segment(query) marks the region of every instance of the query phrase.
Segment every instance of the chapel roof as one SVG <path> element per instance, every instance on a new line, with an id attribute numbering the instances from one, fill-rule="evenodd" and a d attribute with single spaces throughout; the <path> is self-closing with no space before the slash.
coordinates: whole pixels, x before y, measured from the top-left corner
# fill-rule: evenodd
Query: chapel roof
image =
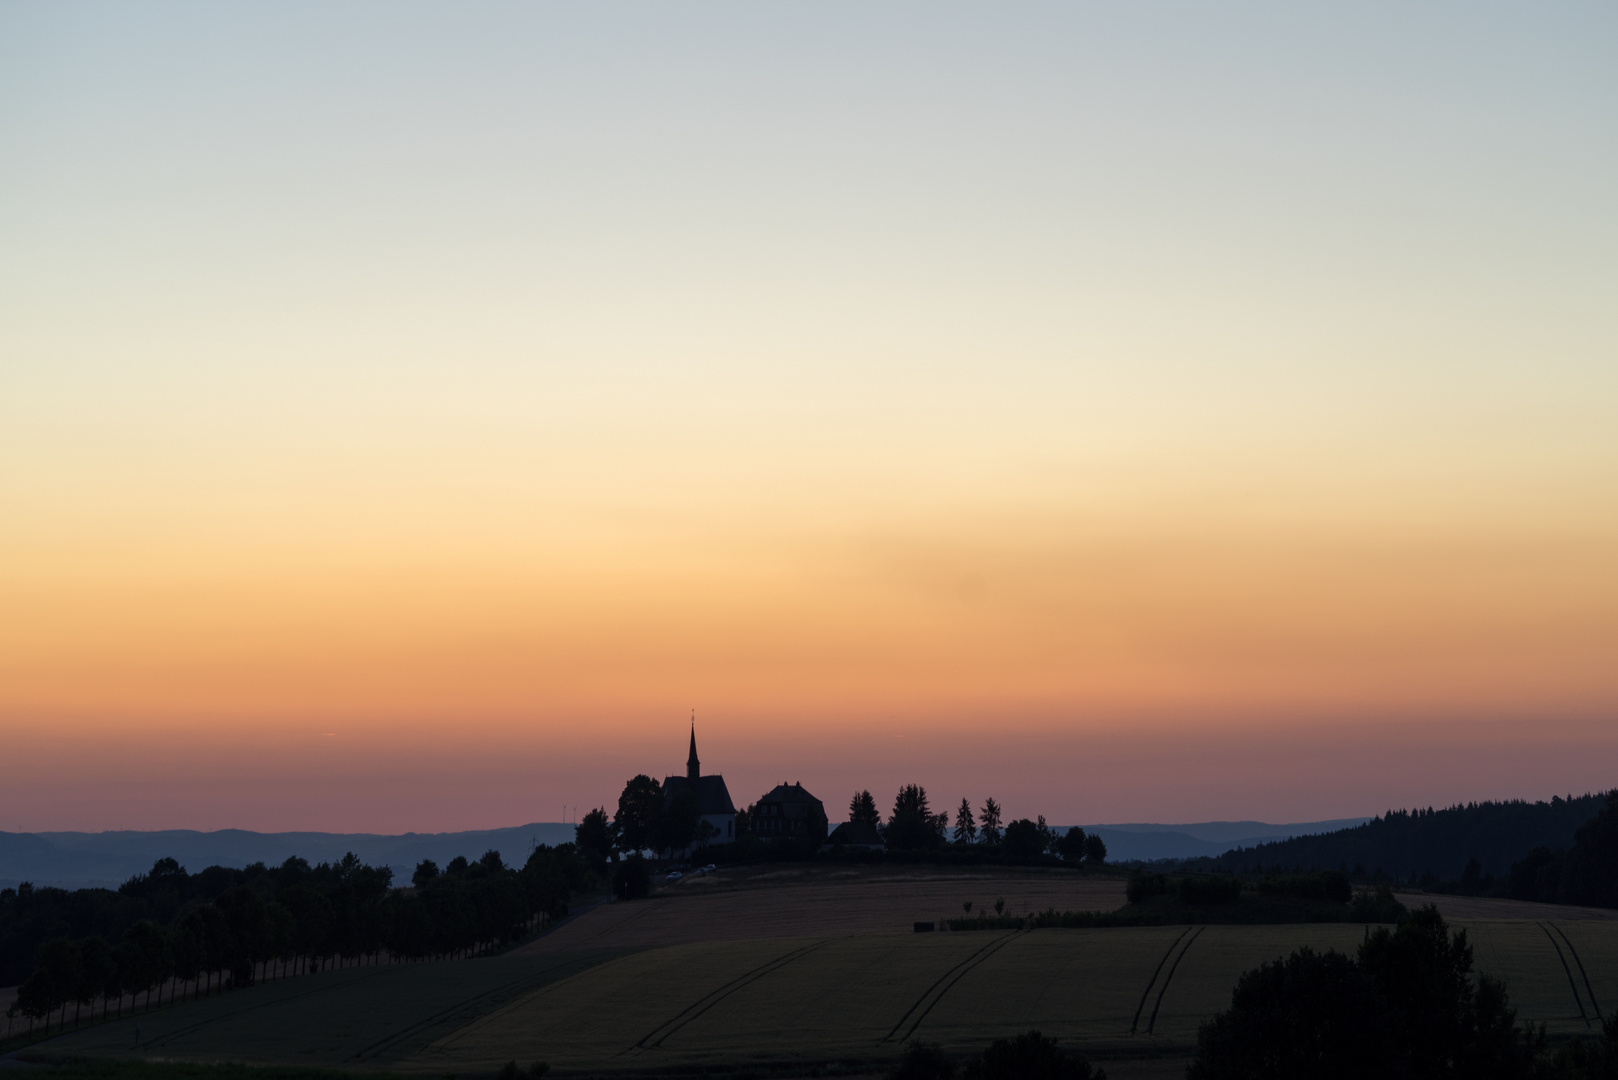
<path id="1" fill-rule="evenodd" d="M 699 806 L 699 813 L 706 815 L 735 814 L 735 808 L 722 775 L 715 774 L 700 777 L 694 786 Z M 671 775 L 664 778 L 663 789 L 666 803 L 671 801 L 680 791 L 693 790 L 693 784 L 687 776 Z"/>

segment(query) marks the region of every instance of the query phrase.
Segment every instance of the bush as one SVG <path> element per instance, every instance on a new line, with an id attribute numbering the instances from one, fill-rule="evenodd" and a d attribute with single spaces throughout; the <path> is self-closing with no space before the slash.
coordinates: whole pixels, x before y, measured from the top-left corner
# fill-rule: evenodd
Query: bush
<path id="1" fill-rule="evenodd" d="M 1170 888 L 1170 882 L 1166 875 L 1159 873 L 1148 873 L 1136 872 L 1129 878 L 1126 888 L 1126 896 L 1129 903 L 1138 903 L 1152 896 L 1166 894 Z"/>
<path id="2" fill-rule="evenodd" d="M 1354 897 L 1349 908 L 1348 921 L 1370 923 L 1396 923 L 1408 914 L 1407 910 L 1393 895 L 1391 888 L 1385 884 L 1377 887 L 1375 893 L 1362 893 Z"/>
<path id="3" fill-rule="evenodd" d="M 645 859 L 637 853 L 630 853 L 618 866 L 614 872 L 612 882 L 614 895 L 619 900 L 624 901 L 648 897 L 651 890 L 651 873 Z"/>
<path id="4" fill-rule="evenodd" d="M 1043 1037 L 1039 1031 L 1031 1030 L 1013 1040 L 999 1039 L 986 1049 L 980 1059 L 969 1063 L 963 1073 L 967 1080 L 1105 1080 L 1105 1072 L 1093 1069 L 1083 1055 L 1061 1049 L 1056 1040 Z"/>
<path id="5" fill-rule="evenodd" d="M 1178 899 L 1186 905 L 1213 905 L 1237 903 L 1243 888 L 1241 880 L 1233 877 L 1214 876 L 1210 877 L 1187 877 L 1180 880 L 1177 886 Z"/>
<path id="6" fill-rule="evenodd" d="M 1264 895 L 1283 896 L 1306 900 L 1315 900 L 1348 903 L 1352 897 L 1352 886 L 1347 875 L 1339 871 L 1327 871 L 1323 873 L 1266 878 L 1258 883 L 1259 892 Z"/>
<path id="7" fill-rule="evenodd" d="M 1618 1016 L 1611 1016 L 1604 1021 L 1602 1037 L 1598 1040 L 1583 1039 L 1566 1044 L 1558 1048 L 1543 1075 L 1546 1080 L 1618 1080 Z"/>
<path id="8" fill-rule="evenodd" d="M 1035 822 L 1027 819 L 1017 819 L 1006 825 L 1002 840 L 1002 850 L 1007 860 L 1012 862 L 1037 860 L 1045 853 L 1045 840 Z"/>
<path id="9" fill-rule="evenodd" d="M 951 1080 L 956 1074 L 956 1067 L 952 1058 L 943 1051 L 939 1044 L 913 1042 L 906 1045 L 898 1065 L 888 1073 L 889 1080 Z"/>
<path id="10" fill-rule="evenodd" d="M 496 1074 L 497 1080 L 541 1080 L 549 1072 L 550 1066 L 544 1062 L 536 1062 L 532 1063 L 526 1073 L 518 1068 L 517 1062 L 513 1060 L 507 1062 Z"/>

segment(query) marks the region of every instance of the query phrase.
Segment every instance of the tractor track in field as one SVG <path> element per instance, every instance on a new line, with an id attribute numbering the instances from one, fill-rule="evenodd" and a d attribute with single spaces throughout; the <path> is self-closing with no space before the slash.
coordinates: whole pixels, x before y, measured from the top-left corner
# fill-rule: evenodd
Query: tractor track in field
<path id="1" fill-rule="evenodd" d="M 467 997 L 454 1004 L 362 1048 L 349 1057 L 350 1061 L 359 1062 L 376 1058 L 411 1038 L 426 1031 L 459 1013 L 486 1004 L 496 1009 L 531 991 L 553 987 L 573 976 L 601 965 L 599 957 L 587 956 L 570 958 L 556 965 L 532 972 Z M 560 971 L 567 972 L 559 980 L 546 978 Z M 475 1022 L 480 1017 L 472 1017 L 467 1023 Z"/>
<path id="2" fill-rule="evenodd" d="M 148 1045 L 163 1046 L 175 1039 L 195 1032 L 216 1023 L 260 1008 L 263 1002 L 245 1002 L 241 1006 L 167 1032 L 148 1041 Z M 366 974 L 350 980 L 324 980 L 322 985 L 291 993 L 276 999 L 276 1004 L 345 989 L 355 983 L 371 978 L 392 965 L 375 968 Z"/>
<path id="3" fill-rule="evenodd" d="M 1604 1017 L 1581 959 L 1578 954 L 1576 948 L 1560 926 L 1554 923 L 1548 923 L 1566 944 L 1578 968 L 1589 998 L 1598 1020 L 1605 1021 Z"/>
<path id="4" fill-rule="evenodd" d="M 904 1035 L 902 1039 L 909 1039 L 932 1010 L 957 983 L 978 966 L 985 962 L 1018 935 L 1014 932 L 981 950 L 966 962 L 958 966 L 958 971 L 938 992 L 919 1014 Z"/>
<path id="5" fill-rule="evenodd" d="M 1130 1034 L 1136 1034 L 1138 1027 L 1138 1023 L 1152 989 L 1164 965 L 1182 940 L 1191 930 L 1187 927 L 1169 944 L 1142 993 L 1141 999 L 1133 1018 L 1130 1029 Z"/>
<path id="6" fill-rule="evenodd" d="M 912 1004 L 883 1038 L 878 1043 L 889 1042 L 915 1011 L 939 985 L 965 965 L 969 964 L 997 944 L 1002 944 L 1013 936 L 1015 932 L 999 939 L 991 941 L 948 969 L 933 982 Z"/>
<path id="7" fill-rule="evenodd" d="M 669 903 L 668 898 L 655 898 L 647 901 L 639 909 L 615 924 L 603 928 L 578 943 L 579 946 L 591 945 L 603 938 L 620 932 L 623 927 L 640 920 L 653 911 L 660 910 Z M 606 906 L 607 902 L 599 902 L 579 913 L 580 917 L 592 910 L 597 910 Z"/>
<path id="8" fill-rule="evenodd" d="M 659 1048 L 665 1040 L 735 992 L 777 971 L 805 955 L 829 944 L 831 939 L 824 939 L 790 951 L 750 970 L 702 997 L 653 1029 L 631 1046 L 620 1052 L 619 1056 L 638 1050 Z"/>
<path id="9" fill-rule="evenodd" d="M 1561 947 L 1551 929 L 1545 923 L 1536 923 L 1550 941 L 1567 978 L 1572 995 L 1579 1012 L 1580 1019 L 1585 1023 L 1587 1028 L 1592 1026 L 1571 968 Z"/>
<path id="10" fill-rule="evenodd" d="M 1180 962 L 1206 927 L 1206 926 L 1196 928 L 1179 952 L 1164 978 L 1154 1005 L 1147 1029 L 1147 1035 L 1153 1034 L 1157 1017 L 1165 995 Z"/>

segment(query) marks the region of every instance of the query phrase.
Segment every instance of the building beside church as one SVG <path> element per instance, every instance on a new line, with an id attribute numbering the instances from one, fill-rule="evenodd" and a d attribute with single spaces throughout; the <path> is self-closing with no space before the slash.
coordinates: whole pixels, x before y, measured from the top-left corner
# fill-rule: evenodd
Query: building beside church
<path id="1" fill-rule="evenodd" d="M 750 828 L 755 835 L 764 840 L 797 839 L 813 847 L 817 847 L 826 840 L 828 821 L 822 802 L 797 783 L 790 784 L 782 783 L 760 799 L 752 809 Z"/>
<path id="2" fill-rule="evenodd" d="M 692 848 L 734 841 L 736 836 L 736 811 L 722 774 L 701 775 L 695 739 L 693 722 L 685 776 L 673 775 L 665 777 L 662 787 L 666 807 L 682 792 L 690 791 L 695 794 L 699 810 L 698 839 Z M 711 827 L 704 839 L 702 823 Z"/>
<path id="3" fill-rule="evenodd" d="M 827 838 L 828 845 L 835 847 L 845 847 L 880 851 L 886 849 L 878 828 L 867 823 L 850 821 L 841 823 L 831 831 Z"/>

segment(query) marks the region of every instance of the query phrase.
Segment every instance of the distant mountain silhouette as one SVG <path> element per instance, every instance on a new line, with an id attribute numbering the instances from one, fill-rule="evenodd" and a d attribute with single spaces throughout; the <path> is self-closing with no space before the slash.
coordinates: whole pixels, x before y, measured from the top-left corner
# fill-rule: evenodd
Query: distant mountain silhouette
<path id="1" fill-rule="evenodd" d="M 1366 823 L 1369 817 L 1277 824 L 1254 821 L 1221 821 L 1180 824 L 1130 823 L 1083 825 L 1085 832 L 1100 835 L 1107 846 L 1109 860 L 1114 861 L 1180 859 L 1217 856 L 1236 847 L 1250 847 L 1300 836 L 1337 831 Z"/>
<path id="2" fill-rule="evenodd" d="M 129 878 L 147 872 L 158 858 L 171 857 L 194 872 L 210 865 L 240 868 L 256 861 L 276 866 L 294 854 L 314 863 L 337 860 L 351 850 L 366 864 L 393 867 L 396 879 L 407 883 L 415 866 L 424 858 L 444 864 L 459 854 L 473 860 L 491 848 L 499 851 L 508 864 L 523 866 L 534 843 L 553 845 L 574 840 L 573 824 L 534 823 L 517 827 L 451 833 L 353 834 L 311 832 L 265 833 L 233 829 L 205 832 L 191 830 L 17 833 L 0 832 L 0 887 L 14 886 L 23 881 L 69 888 L 117 886 Z"/>

